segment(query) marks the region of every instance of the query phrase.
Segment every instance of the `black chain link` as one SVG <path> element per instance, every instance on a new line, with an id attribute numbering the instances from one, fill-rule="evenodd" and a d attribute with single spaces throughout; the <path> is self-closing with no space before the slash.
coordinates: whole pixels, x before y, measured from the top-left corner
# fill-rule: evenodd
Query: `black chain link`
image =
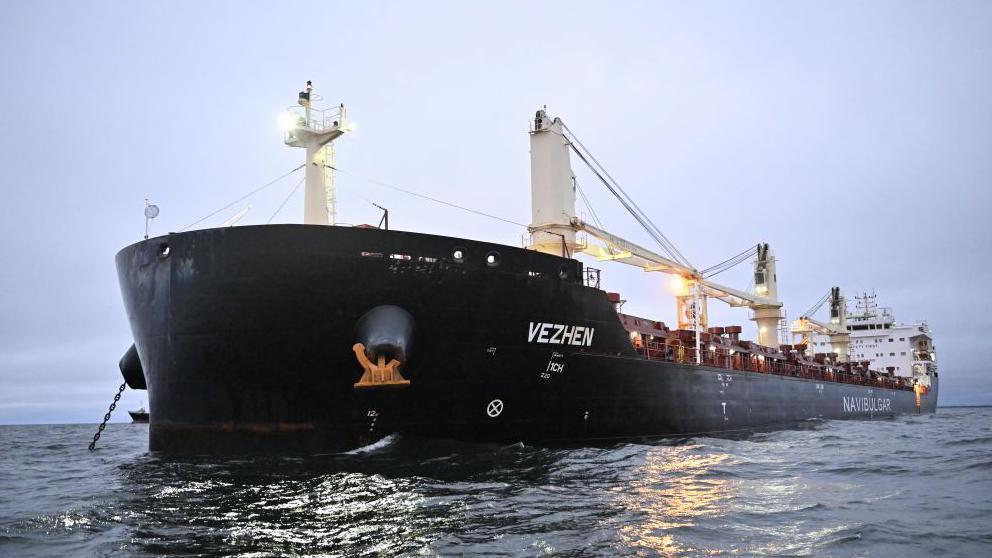
<path id="1" fill-rule="evenodd" d="M 97 431 L 94 436 L 92 441 L 87 448 L 91 451 L 95 450 L 97 441 L 100 439 L 101 435 L 105 428 L 108 421 L 110 420 L 112 412 L 116 409 L 116 406 L 120 399 L 123 392 L 127 386 L 126 381 L 119 386 L 118 391 L 109 407 L 108 411 L 105 415 L 102 422 L 99 426 Z"/>

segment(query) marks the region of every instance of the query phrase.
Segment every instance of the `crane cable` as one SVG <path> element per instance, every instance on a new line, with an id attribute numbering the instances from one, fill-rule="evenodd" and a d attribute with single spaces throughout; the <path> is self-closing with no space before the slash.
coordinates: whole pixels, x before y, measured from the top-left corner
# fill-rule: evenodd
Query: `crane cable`
<path id="1" fill-rule="evenodd" d="M 718 267 L 711 268 L 701 272 L 704 277 L 712 277 L 724 272 L 748 260 L 754 253 L 744 253 L 741 256 Z"/>
<path id="2" fill-rule="evenodd" d="M 661 231 L 631 197 L 617 182 L 574 133 L 564 122 L 558 119 L 561 123 L 562 127 L 567 133 L 570 147 L 596 175 L 657 243 L 676 261 L 689 268 L 693 267 L 689 261 Z M 592 165 L 580 151 L 579 147 L 596 165 L 595 169 Z M 608 182 L 603 175 L 609 178 Z"/>
<path id="3" fill-rule="evenodd" d="M 826 302 L 831 297 L 832 293 L 831 291 L 827 291 L 827 292 L 824 296 L 820 298 L 818 302 L 802 314 L 802 317 L 810 317 L 818 311 Z"/>
<path id="4" fill-rule="evenodd" d="M 576 154 L 648 233 L 671 258 L 691 268 L 687 261 L 668 239 L 657 228 L 636 204 L 616 182 L 574 134 L 562 123 L 562 127 L 569 132 L 571 138 L 565 137 L 569 140 L 569 146 Z M 589 159 L 596 163 L 595 168 Z M 610 178 L 609 182 L 603 175 Z M 581 152 L 576 145 L 582 148 Z"/>
<path id="5" fill-rule="evenodd" d="M 576 179 L 575 184 L 576 189 L 580 196 L 584 204 L 589 211 L 591 216 L 593 220 L 600 229 L 604 228 L 599 218 L 581 187 Z"/>
<path id="6" fill-rule="evenodd" d="M 711 277 L 728 270 L 745 261 L 757 253 L 757 245 L 744 251 L 724 261 L 702 270 L 700 273 L 705 277 Z"/>
<path id="7" fill-rule="evenodd" d="M 671 258 L 681 264 L 691 268 L 691 265 L 679 259 L 673 247 L 670 247 L 655 234 L 652 231 L 645 218 L 638 213 L 617 191 L 603 176 L 596 168 L 591 165 L 582 152 L 575 148 L 574 143 L 569 143 L 576 154 L 614 195 L 623 206 Z"/>

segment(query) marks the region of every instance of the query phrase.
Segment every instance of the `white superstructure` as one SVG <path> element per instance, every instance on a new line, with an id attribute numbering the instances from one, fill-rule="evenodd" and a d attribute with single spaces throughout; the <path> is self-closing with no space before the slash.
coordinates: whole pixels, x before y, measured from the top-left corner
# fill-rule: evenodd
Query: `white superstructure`
<path id="1" fill-rule="evenodd" d="M 937 372 L 936 353 L 930 328 L 925 321 L 907 324 L 897 323 L 890 308 L 876 306 L 876 294 L 864 294 L 857 297 L 854 312 L 848 311 L 846 317 L 846 328 L 850 333 L 848 352 L 850 360 L 854 362 L 868 362 L 870 370 L 891 371 L 898 376 L 915 378 L 924 385 L 929 385 L 931 376 Z M 813 350 L 817 352 L 828 352 L 832 349 L 829 336 L 815 333 L 812 337 Z"/>

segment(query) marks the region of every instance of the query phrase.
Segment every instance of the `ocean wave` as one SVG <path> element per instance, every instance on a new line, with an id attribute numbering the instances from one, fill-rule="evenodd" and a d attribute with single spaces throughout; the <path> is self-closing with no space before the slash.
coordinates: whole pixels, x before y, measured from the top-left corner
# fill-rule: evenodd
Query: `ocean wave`
<path id="1" fill-rule="evenodd" d="M 899 475 L 911 472 L 911 469 L 896 465 L 851 465 L 847 466 L 833 467 L 820 469 L 820 472 L 842 475 L 879 474 L 884 475 Z"/>
<path id="2" fill-rule="evenodd" d="M 772 555 L 987 555 L 992 539 L 988 526 L 992 503 L 986 496 L 992 465 L 991 410 L 940 410 L 941 420 L 828 421 L 809 428 L 726 438 L 700 437 L 654 443 L 565 448 L 419 440 L 394 434 L 353 452 L 315 457 L 168 458 L 147 454 L 147 436 L 128 438 L 117 431 L 113 451 L 91 452 L 69 440 L 92 438 L 91 427 L 85 425 L 23 431 L 16 427 L 0 427 L 0 445 L 14 438 L 29 444 L 0 460 L 0 555 L 293 555 L 316 554 L 357 556 L 440 555 L 598 555 L 623 556 Z"/>
<path id="3" fill-rule="evenodd" d="M 346 455 L 357 455 L 375 452 L 386 448 L 393 444 L 398 438 L 398 434 L 392 433 L 371 444 L 345 452 Z"/>
<path id="4" fill-rule="evenodd" d="M 981 437 L 965 438 L 948 440 L 940 442 L 943 446 L 952 446 L 950 447 L 959 446 L 984 445 L 992 445 L 992 436 L 979 436 Z"/>

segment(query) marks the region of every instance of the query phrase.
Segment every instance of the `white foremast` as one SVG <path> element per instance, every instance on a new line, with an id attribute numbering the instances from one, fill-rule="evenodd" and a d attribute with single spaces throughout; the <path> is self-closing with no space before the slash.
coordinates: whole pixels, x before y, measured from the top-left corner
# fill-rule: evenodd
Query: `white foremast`
<path id="1" fill-rule="evenodd" d="M 569 258 L 576 252 L 583 252 L 603 261 L 616 261 L 639 267 L 645 271 L 658 271 L 677 275 L 682 278 L 683 292 L 677 296 L 679 328 L 699 331 L 706 326 L 706 297 L 713 297 L 733 306 L 747 307 L 753 310 L 758 329 L 758 344 L 770 347 L 778 346 L 778 325 L 782 318 L 782 303 L 778 301 L 775 260 L 767 244 L 759 246 L 755 260 L 756 294 L 723 286 L 707 280 L 696 270 L 576 218 L 574 174 L 570 165 L 570 139 L 564 134 L 562 122 L 557 118 L 551 119 L 543 109 L 536 112 L 531 131 L 532 224 L 528 227 L 531 237 L 530 249 Z M 575 234 L 580 231 L 604 244 L 600 246 L 578 241 Z M 700 337 L 696 334 L 697 346 Z"/>
<path id="2" fill-rule="evenodd" d="M 336 195 L 334 181 L 334 150 L 333 141 L 349 130 L 346 124 L 346 111 L 343 104 L 329 109 L 311 109 L 309 98 L 304 105 L 301 96 L 301 107 L 290 107 L 284 127 L 286 145 L 305 149 L 306 156 L 305 165 L 304 224 L 323 225 L 334 225 L 336 218 Z"/>

